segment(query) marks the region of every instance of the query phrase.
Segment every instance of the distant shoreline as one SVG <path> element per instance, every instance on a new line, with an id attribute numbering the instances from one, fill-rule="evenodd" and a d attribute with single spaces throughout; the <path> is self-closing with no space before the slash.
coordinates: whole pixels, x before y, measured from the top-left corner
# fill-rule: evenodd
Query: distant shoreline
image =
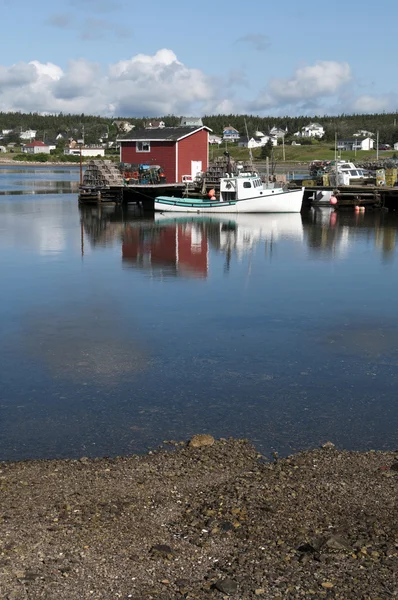
<path id="1" fill-rule="evenodd" d="M 51 161 L 46 162 L 24 161 L 15 161 L 7 159 L 3 161 L 0 157 L 0 167 L 5 166 L 3 167 L 10 166 L 38 166 L 42 167 L 51 166 L 65 166 L 79 168 L 80 164 L 79 163 L 65 162 L 49 162 Z M 85 166 L 85 163 L 82 164 Z"/>

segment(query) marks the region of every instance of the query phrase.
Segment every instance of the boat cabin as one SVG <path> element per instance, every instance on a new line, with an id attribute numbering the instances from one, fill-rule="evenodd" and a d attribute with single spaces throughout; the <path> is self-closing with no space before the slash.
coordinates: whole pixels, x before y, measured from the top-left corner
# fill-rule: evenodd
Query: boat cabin
<path id="1" fill-rule="evenodd" d="M 249 173 L 240 173 L 240 176 L 227 175 L 220 180 L 220 202 L 228 202 L 256 197 L 262 195 L 264 189 L 262 180 L 257 174 Z"/>
<path id="2" fill-rule="evenodd" d="M 349 185 L 352 183 L 358 182 L 368 178 L 368 173 L 363 169 L 356 167 L 355 163 L 347 162 L 343 163 L 337 164 L 337 184 L 336 181 L 336 171 L 335 167 L 332 167 L 330 172 L 332 176 L 331 181 L 332 185 Z"/>

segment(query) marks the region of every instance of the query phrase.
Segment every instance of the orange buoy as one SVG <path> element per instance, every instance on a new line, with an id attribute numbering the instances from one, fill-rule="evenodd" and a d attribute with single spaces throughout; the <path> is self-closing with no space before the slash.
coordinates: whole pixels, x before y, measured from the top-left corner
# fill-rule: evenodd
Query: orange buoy
<path id="1" fill-rule="evenodd" d="M 212 190 L 209 190 L 208 194 L 207 194 L 210 199 L 215 199 L 215 193 L 216 193 L 214 189 L 210 189 Z"/>
<path id="2" fill-rule="evenodd" d="M 337 203 L 337 198 L 335 196 L 331 196 L 330 199 L 330 204 L 332 205 L 336 205 Z"/>

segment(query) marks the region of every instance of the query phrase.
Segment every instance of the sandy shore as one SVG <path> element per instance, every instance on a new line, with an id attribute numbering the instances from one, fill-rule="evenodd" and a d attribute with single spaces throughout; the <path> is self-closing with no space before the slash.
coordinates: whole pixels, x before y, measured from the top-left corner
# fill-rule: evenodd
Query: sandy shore
<path id="1" fill-rule="evenodd" d="M 177 599 L 224 598 L 245 599 L 330 598 L 371 600 L 398 597 L 398 454 L 383 452 L 353 453 L 328 447 L 268 462 L 246 441 L 198 439 L 197 447 L 183 443 L 145 455 L 115 458 L 1 463 L 0 598 L 12 600 L 128 599 Z"/>

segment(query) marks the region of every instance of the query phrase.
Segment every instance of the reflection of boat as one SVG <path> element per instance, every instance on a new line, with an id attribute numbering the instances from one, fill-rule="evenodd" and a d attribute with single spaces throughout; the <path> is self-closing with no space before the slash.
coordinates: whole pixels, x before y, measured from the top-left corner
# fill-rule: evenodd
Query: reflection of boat
<path id="1" fill-rule="evenodd" d="M 185 223 L 198 224 L 218 224 L 231 227 L 238 229 L 247 236 L 251 237 L 253 236 L 259 239 L 265 239 L 271 235 L 276 239 L 281 237 L 292 238 L 299 240 L 303 240 L 303 228 L 301 215 L 297 213 L 281 214 L 270 214 L 260 215 L 240 214 L 229 217 L 224 215 L 213 215 L 206 217 L 200 217 L 181 214 L 175 216 L 159 213 L 155 213 L 155 222 L 160 224 Z"/>
<path id="2" fill-rule="evenodd" d="M 229 217 L 225 215 L 195 216 L 184 215 L 172 216 L 168 214 L 155 214 L 155 222 L 165 227 L 186 228 L 205 232 L 211 244 L 219 250 L 228 252 L 235 251 L 238 256 L 242 256 L 246 252 L 253 249 L 260 242 L 273 243 L 280 239 L 291 239 L 299 241 L 303 241 L 303 227 L 301 215 L 295 212 L 295 214 L 253 215 L 243 214 Z"/>
<path id="3" fill-rule="evenodd" d="M 154 204 L 155 211 L 166 212 L 209 213 L 215 214 L 232 213 L 299 213 L 302 205 L 304 188 L 297 190 L 285 190 L 281 188 L 270 188 L 264 187 L 260 177 L 255 173 L 250 172 L 226 176 L 220 179 L 220 192 L 218 200 L 213 194 L 210 198 L 180 198 L 165 196 L 156 196 Z"/>

